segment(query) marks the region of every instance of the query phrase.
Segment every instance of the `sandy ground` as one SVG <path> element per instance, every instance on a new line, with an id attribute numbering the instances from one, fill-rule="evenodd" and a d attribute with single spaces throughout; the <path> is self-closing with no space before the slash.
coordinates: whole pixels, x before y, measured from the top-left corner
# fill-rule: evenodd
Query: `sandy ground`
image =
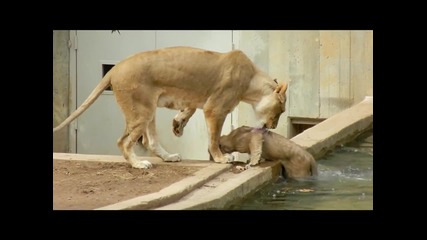
<path id="1" fill-rule="evenodd" d="M 53 160 L 53 210 L 78 210 L 93 209 L 126 200 L 158 191 L 186 177 L 191 176 L 202 167 L 192 166 L 179 166 L 171 164 L 154 165 L 152 169 L 134 169 L 127 163 L 116 163 L 102 162 Z"/>

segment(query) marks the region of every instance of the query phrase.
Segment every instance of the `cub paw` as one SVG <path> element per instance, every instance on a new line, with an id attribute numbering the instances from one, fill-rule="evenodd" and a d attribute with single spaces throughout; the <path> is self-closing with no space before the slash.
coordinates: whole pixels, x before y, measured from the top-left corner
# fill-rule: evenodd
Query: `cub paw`
<path id="1" fill-rule="evenodd" d="M 236 169 L 240 171 L 242 171 L 246 170 L 246 167 L 238 166 L 236 166 Z"/>

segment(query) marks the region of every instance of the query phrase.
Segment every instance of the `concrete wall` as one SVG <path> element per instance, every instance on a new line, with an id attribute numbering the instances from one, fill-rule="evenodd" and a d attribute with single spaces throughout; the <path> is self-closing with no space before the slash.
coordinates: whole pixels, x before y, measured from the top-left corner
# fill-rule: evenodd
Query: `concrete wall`
<path id="1" fill-rule="evenodd" d="M 236 48 L 243 50 L 256 64 L 280 82 L 285 81 L 289 83 L 288 96 L 286 111 L 281 117 L 278 126 L 274 131 L 285 136 L 293 137 L 294 133 L 291 127 L 290 118 L 325 119 L 363 100 L 365 96 L 373 96 L 373 31 L 234 31 Z M 68 46 L 69 36 L 69 31 L 54 31 L 53 36 L 53 126 L 57 125 L 69 115 L 69 81 L 70 75 L 69 68 L 70 54 Z M 241 103 L 235 111 L 237 121 L 233 120 L 238 126 L 245 125 L 253 125 L 255 121 L 254 113 L 250 105 Z M 54 151 L 61 152 L 68 152 L 69 144 L 68 130 L 65 128 L 54 135 Z"/>
<path id="2" fill-rule="evenodd" d="M 69 110 L 69 73 L 70 52 L 68 46 L 70 36 L 69 31 L 53 31 L 53 126 L 57 126 L 61 122 L 68 116 Z M 68 128 L 65 128 L 54 134 L 53 145 L 53 152 L 68 152 L 69 146 L 68 139 Z"/>
<path id="3" fill-rule="evenodd" d="M 354 103 L 357 103 L 363 100 L 365 96 L 373 96 L 373 31 L 351 31 L 351 75 L 352 85 L 353 91 L 352 91 Z"/>
<path id="4" fill-rule="evenodd" d="M 237 47 L 242 50 L 261 68 L 280 82 L 285 81 L 289 83 L 288 96 L 286 111 L 281 117 L 279 124 L 275 132 L 290 137 L 294 136 L 290 129 L 290 118 L 299 118 L 315 120 L 325 119 L 363 100 L 365 96 L 373 96 L 373 31 L 240 31 Z M 241 103 L 238 108 L 238 125 L 253 125 L 255 120 L 253 111 L 249 105 Z"/>

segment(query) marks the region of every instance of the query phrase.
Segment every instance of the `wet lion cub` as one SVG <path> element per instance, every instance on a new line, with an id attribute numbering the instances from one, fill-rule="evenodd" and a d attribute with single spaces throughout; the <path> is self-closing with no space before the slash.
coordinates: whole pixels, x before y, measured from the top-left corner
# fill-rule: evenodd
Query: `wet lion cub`
<path id="1" fill-rule="evenodd" d="M 317 176 L 317 165 L 315 160 L 312 155 L 300 146 L 288 139 L 278 134 L 263 128 L 254 128 L 246 126 L 242 126 L 234 130 L 228 134 L 220 137 L 220 148 L 223 153 L 231 153 L 236 151 L 242 153 L 248 153 L 251 155 L 250 162 L 246 167 L 257 165 L 260 162 L 261 158 L 273 161 L 281 161 L 285 169 L 287 177 L 294 178 L 313 176 Z"/>

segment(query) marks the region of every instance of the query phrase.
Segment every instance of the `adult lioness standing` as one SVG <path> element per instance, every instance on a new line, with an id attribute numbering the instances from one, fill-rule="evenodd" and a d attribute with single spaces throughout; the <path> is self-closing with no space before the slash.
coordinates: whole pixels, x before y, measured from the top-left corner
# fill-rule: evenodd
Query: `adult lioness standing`
<path id="1" fill-rule="evenodd" d="M 134 143 L 142 136 L 142 142 L 144 146 L 165 161 L 180 161 L 181 157 L 178 153 L 170 154 L 160 145 L 156 131 L 155 120 L 156 107 L 164 107 L 177 110 L 203 108 L 209 134 L 209 151 L 215 162 L 226 163 L 232 160 L 232 155 L 221 153 L 218 143 L 224 121 L 226 117 L 241 100 L 252 105 L 259 120 L 259 125 L 269 128 L 276 128 L 281 113 L 285 111 L 286 92 L 287 84 L 278 85 L 273 79 L 256 67 L 244 53 L 238 50 L 231 51 L 227 53 L 221 53 L 188 47 L 173 47 L 138 53 L 125 59 L 112 68 L 104 77 L 84 102 L 65 120 L 53 130 L 54 132 L 66 126 L 86 110 L 109 85 L 111 85 L 117 102 L 125 116 L 126 126 L 123 136 L 118 139 L 117 143 L 122 152 L 125 159 L 135 168 L 148 168 L 152 166 L 150 162 L 138 160 L 133 150 Z"/>

